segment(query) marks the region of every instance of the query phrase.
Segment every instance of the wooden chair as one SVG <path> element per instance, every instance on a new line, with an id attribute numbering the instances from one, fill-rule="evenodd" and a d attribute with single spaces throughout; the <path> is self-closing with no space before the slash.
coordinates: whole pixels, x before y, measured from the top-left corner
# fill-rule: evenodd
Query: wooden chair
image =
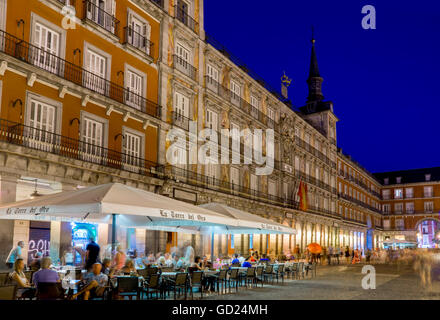
<path id="1" fill-rule="evenodd" d="M 221 270 L 217 276 L 215 276 L 217 284 L 217 289 L 219 295 L 220 293 L 220 291 L 223 295 L 226 286 L 227 278 L 227 274 L 228 270 L 224 269 L 222 270 Z M 220 283 L 221 284 L 221 292 L 220 290 Z"/>
<path id="2" fill-rule="evenodd" d="M 255 283 L 257 287 L 258 282 L 260 282 L 262 287 L 263 287 L 264 279 L 264 267 L 262 266 L 258 266 L 260 267 L 256 267 Z"/>
<path id="3" fill-rule="evenodd" d="M 298 271 L 297 269 L 298 279 L 304 278 L 302 279 L 304 279 L 305 270 L 305 266 L 304 262 L 299 262 L 298 265 Z"/>
<path id="4" fill-rule="evenodd" d="M 175 280 L 171 282 L 171 287 L 174 292 L 174 300 L 176 300 L 177 296 L 177 292 L 178 292 L 180 296 L 180 290 L 182 289 L 184 290 L 185 300 L 187 299 L 187 291 L 188 285 L 187 281 L 188 277 L 188 273 L 181 272 L 183 273 L 177 273 L 176 276 Z"/>
<path id="5" fill-rule="evenodd" d="M 140 296 L 139 279 L 138 277 L 117 277 L 117 284 L 115 292 L 116 297 L 129 297 L 131 301 L 131 298 L 135 296 L 139 301 Z"/>
<path id="6" fill-rule="evenodd" d="M 145 281 L 143 290 L 142 291 L 142 296 L 144 292 L 145 293 L 148 300 L 149 297 L 152 298 L 154 292 L 156 295 L 156 299 L 159 292 L 161 299 L 163 296 L 162 288 L 160 282 L 160 278 L 159 274 L 151 274 L 148 281 Z"/>
<path id="7" fill-rule="evenodd" d="M 195 271 L 191 273 L 191 281 L 189 285 L 189 288 L 191 292 L 191 297 L 193 300 L 193 290 L 194 288 L 198 288 L 200 292 L 201 296 L 201 299 L 203 299 L 203 286 L 202 282 L 203 278 L 203 272 L 201 271 Z"/>
<path id="8" fill-rule="evenodd" d="M 279 281 L 280 276 L 283 284 L 284 282 L 285 271 L 284 270 L 285 266 L 286 265 L 282 264 L 280 265 L 279 265 L 277 270 L 274 274 L 276 278 L 277 282 L 278 285 Z"/>
<path id="9" fill-rule="evenodd" d="M 256 283 L 256 268 L 254 267 L 248 267 L 246 274 L 244 279 L 246 288 L 248 287 L 248 284 L 250 284 L 252 289 L 253 284 Z"/>
<path id="10" fill-rule="evenodd" d="M 16 300 L 16 293 L 17 287 L 14 285 L 8 285 L 6 286 L 0 286 L 0 300 Z"/>
<path id="11" fill-rule="evenodd" d="M 9 281 L 9 272 L 3 272 L 1 273 L 0 274 L 0 286 L 2 286 L 6 285 Z"/>
<path id="12" fill-rule="evenodd" d="M 238 292 L 238 287 L 240 279 L 239 276 L 239 269 L 231 269 L 229 279 L 226 280 L 227 284 L 228 284 L 229 292 L 231 291 L 231 284 L 236 288 L 236 292 Z"/>
<path id="13" fill-rule="evenodd" d="M 307 265 L 306 272 L 306 276 L 308 276 L 309 271 L 312 279 L 313 276 L 314 277 L 316 277 L 317 269 L 317 263 L 314 263 Z"/>
<path id="14" fill-rule="evenodd" d="M 37 300 L 57 300 L 64 299 L 64 290 L 62 287 L 61 283 L 57 283 L 39 282 L 37 285 L 36 296 Z"/>
<path id="15" fill-rule="evenodd" d="M 268 279 L 270 278 L 273 285 L 274 281 L 274 276 L 273 269 L 273 265 L 267 265 L 265 269 L 263 275 L 264 279 L 268 284 Z"/>

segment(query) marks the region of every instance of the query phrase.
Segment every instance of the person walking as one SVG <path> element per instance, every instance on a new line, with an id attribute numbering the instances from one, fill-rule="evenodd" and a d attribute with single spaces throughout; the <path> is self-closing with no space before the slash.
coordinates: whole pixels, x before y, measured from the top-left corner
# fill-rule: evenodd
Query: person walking
<path id="1" fill-rule="evenodd" d="M 12 269 L 14 267 L 15 261 L 19 259 L 23 259 L 22 253 L 22 249 L 23 249 L 25 245 L 23 241 L 19 241 L 16 247 L 12 248 L 6 260 L 6 265 L 8 269 Z"/>
<path id="2" fill-rule="evenodd" d="M 350 256 L 350 250 L 348 246 L 347 246 L 345 250 L 345 253 L 346 263 L 349 264 Z"/>
<path id="3" fill-rule="evenodd" d="M 328 265 L 331 265 L 331 261 L 333 254 L 333 247 L 331 246 L 329 246 L 328 251 Z"/>

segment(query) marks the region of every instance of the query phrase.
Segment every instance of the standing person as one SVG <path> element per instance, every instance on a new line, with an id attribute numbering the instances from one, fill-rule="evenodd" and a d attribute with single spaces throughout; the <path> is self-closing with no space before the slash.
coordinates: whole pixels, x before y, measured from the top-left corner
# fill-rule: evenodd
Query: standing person
<path id="1" fill-rule="evenodd" d="M 333 250 L 332 246 L 329 246 L 328 251 L 328 265 L 331 265 L 331 259 L 333 255 Z"/>
<path id="2" fill-rule="evenodd" d="M 90 243 L 86 246 L 85 268 L 88 272 L 94 264 L 98 262 L 99 258 L 100 248 L 98 244 L 94 241 L 94 237 L 92 235 L 90 238 Z"/>
<path id="3" fill-rule="evenodd" d="M 113 262 L 113 267 L 115 271 L 116 272 L 120 271 L 125 265 L 126 261 L 126 255 L 124 251 L 122 249 L 121 245 L 118 245 L 116 251 L 117 249 Z"/>
<path id="4" fill-rule="evenodd" d="M 338 264 L 339 266 L 340 262 L 341 249 L 339 246 L 336 250 L 337 265 Z"/>
<path id="5" fill-rule="evenodd" d="M 346 263 L 349 264 L 350 254 L 350 250 L 348 246 L 347 246 L 345 250 L 345 253 Z"/>
<path id="6" fill-rule="evenodd" d="M 190 241 L 186 241 L 184 245 L 185 249 L 185 256 L 184 254 L 186 264 L 189 265 L 191 265 L 195 259 L 195 253 L 193 248 L 191 245 Z"/>
<path id="7" fill-rule="evenodd" d="M 22 249 L 23 249 L 25 245 L 23 241 L 19 241 L 16 247 L 12 248 L 6 260 L 6 265 L 8 269 L 12 269 L 16 260 L 19 259 L 23 259 L 22 253 Z"/>

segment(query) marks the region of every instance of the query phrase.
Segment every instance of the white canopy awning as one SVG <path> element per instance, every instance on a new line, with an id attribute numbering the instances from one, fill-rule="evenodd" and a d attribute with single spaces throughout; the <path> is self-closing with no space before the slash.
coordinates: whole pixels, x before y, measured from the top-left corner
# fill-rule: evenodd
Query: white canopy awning
<path id="1" fill-rule="evenodd" d="M 249 231 L 237 232 L 232 233 L 244 233 L 267 234 L 296 234 L 296 230 L 268 219 L 261 217 L 261 216 L 233 208 L 223 204 L 219 203 L 212 202 L 207 204 L 200 205 L 199 207 L 213 211 L 222 215 L 229 218 L 236 220 L 238 225 L 237 229 L 246 229 Z M 250 229 L 253 232 L 249 232 Z"/>
<path id="2" fill-rule="evenodd" d="M 117 225 L 132 227 L 143 227 L 148 228 L 149 224 L 174 227 L 179 226 L 229 226 L 233 227 L 237 226 L 237 222 L 233 219 L 203 208 L 143 190 L 117 183 L 106 184 L 53 194 L 0 206 L 0 219 L 13 219 L 55 221 L 66 221 L 104 223 L 111 223 L 113 213 L 118 215 Z"/>

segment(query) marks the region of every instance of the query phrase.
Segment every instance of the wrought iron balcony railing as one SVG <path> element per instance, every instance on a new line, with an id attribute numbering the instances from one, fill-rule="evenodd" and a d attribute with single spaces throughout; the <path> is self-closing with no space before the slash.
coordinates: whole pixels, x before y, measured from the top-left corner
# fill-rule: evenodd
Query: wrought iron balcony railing
<path id="1" fill-rule="evenodd" d="M 130 27 L 129 28 L 128 26 L 124 28 L 124 44 L 127 44 L 142 52 L 152 58 L 153 58 L 153 46 L 154 44 L 144 36 L 139 33 L 135 31 Z"/>
<path id="2" fill-rule="evenodd" d="M 39 68 L 89 90 L 96 93 L 128 106 L 139 111 L 160 119 L 161 115 L 161 108 L 158 104 L 147 99 L 121 86 L 99 76 L 72 63 L 68 62 L 53 54 L 35 46 L 1 30 L 0 31 L 0 51 L 21 61 Z"/>
<path id="3" fill-rule="evenodd" d="M 279 126 L 276 125 L 276 121 L 265 114 L 252 105 L 244 99 L 233 92 L 229 89 L 210 77 L 211 76 L 205 76 L 206 86 L 207 88 L 231 103 L 252 116 L 252 117 L 271 128 L 278 132 Z"/>
<path id="4" fill-rule="evenodd" d="M 103 8 L 94 4 L 91 0 L 84 0 L 84 10 L 83 21 L 90 21 L 108 31 L 114 35 L 119 38 L 119 20 L 115 16 L 110 13 L 106 12 Z"/>
<path id="5" fill-rule="evenodd" d="M 164 9 L 164 0 L 150 0 L 150 2 L 151 2 L 163 9 Z"/>
<path id="6" fill-rule="evenodd" d="M 84 140 L 79 140 L 64 136 L 51 132 L 2 119 L 0 119 L 0 141 L 62 156 L 121 170 L 137 173 L 142 175 L 151 176 L 150 168 L 158 165 L 156 163 L 131 155 L 117 151 L 102 147 L 102 146 L 90 143 Z"/>
<path id="7" fill-rule="evenodd" d="M 175 18 L 176 19 L 184 24 L 194 32 L 197 33 L 199 32 L 199 25 L 194 19 L 194 18 L 189 15 L 186 11 L 181 8 L 177 6 L 174 6 L 174 10 Z"/>
<path id="8" fill-rule="evenodd" d="M 188 62 L 181 57 L 177 55 L 173 55 L 174 67 L 176 69 L 180 71 L 186 75 L 187 76 L 195 81 L 197 80 L 197 69 Z"/>
<path id="9" fill-rule="evenodd" d="M 69 5 L 75 7 L 76 5 L 76 0 L 56 0 L 60 3 L 64 5 Z"/>

